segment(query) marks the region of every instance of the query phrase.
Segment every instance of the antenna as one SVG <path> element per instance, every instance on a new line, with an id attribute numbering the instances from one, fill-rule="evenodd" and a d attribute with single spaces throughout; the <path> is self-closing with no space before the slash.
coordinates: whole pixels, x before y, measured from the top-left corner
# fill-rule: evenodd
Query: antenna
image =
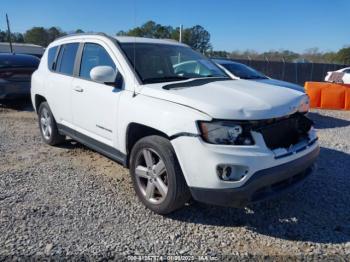
<path id="1" fill-rule="evenodd" d="M 8 16 L 6 13 L 6 19 L 8 31 L 8 36 L 10 47 L 10 52 L 13 53 L 13 50 L 11 36 L 10 26 Z"/>

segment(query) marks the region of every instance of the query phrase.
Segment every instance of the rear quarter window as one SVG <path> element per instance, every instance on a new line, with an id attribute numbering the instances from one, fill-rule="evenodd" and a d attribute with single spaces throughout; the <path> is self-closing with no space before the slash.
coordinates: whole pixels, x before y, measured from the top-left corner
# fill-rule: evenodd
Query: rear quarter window
<path id="1" fill-rule="evenodd" d="M 58 48 L 58 46 L 57 46 L 50 48 L 48 51 L 48 69 L 50 70 L 54 70 L 55 68 L 54 62 L 55 62 L 56 55 Z"/>

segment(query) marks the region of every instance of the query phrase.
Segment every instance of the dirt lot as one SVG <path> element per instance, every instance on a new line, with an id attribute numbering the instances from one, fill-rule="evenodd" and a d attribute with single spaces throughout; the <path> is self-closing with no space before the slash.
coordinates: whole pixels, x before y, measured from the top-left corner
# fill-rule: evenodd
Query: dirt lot
<path id="1" fill-rule="evenodd" d="M 101 258 L 141 254 L 158 255 L 210 255 L 215 256 L 230 255 L 226 258 L 237 259 L 239 255 L 248 258 L 266 255 L 281 258 L 307 256 L 315 259 L 350 256 L 350 112 L 328 111 L 314 111 L 309 115 L 316 123 L 322 148 L 318 164 L 318 171 L 307 180 L 298 190 L 270 201 L 252 205 L 244 209 L 214 207 L 193 203 L 168 217 L 157 215 L 147 210 L 136 199 L 127 170 L 117 164 L 73 141 L 68 141 L 60 147 L 49 147 L 42 142 L 39 133 L 36 116 L 29 105 L 16 105 L 0 106 L 0 259 L 26 258 L 30 256 L 36 258 L 51 255 L 70 258 L 92 257 Z"/>

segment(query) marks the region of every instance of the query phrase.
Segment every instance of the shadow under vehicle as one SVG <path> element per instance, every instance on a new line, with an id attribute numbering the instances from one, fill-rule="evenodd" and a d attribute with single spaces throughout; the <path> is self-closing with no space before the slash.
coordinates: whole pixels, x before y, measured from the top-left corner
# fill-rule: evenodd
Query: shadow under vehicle
<path id="1" fill-rule="evenodd" d="M 320 153 L 317 172 L 310 176 L 299 188 L 292 191 L 279 198 L 275 198 L 268 201 L 252 204 L 244 209 L 221 207 L 211 207 L 195 202 L 192 203 L 191 208 L 186 208 L 168 216 L 172 219 L 192 223 L 221 227 L 243 227 L 260 234 L 282 239 L 294 241 L 309 241 L 315 243 L 330 243 L 335 244 L 346 243 L 350 241 L 350 190 L 349 192 L 350 182 L 348 168 L 350 165 L 350 154 L 329 148 L 322 147 Z"/>

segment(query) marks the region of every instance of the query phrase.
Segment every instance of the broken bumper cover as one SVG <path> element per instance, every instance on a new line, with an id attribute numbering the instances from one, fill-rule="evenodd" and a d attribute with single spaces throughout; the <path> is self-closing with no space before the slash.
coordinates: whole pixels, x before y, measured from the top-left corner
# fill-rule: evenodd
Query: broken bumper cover
<path id="1" fill-rule="evenodd" d="M 281 192 L 290 189 L 301 182 L 315 170 L 315 162 L 319 153 L 319 149 L 318 145 L 315 149 L 303 157 L 287 163 L 259 171 L 252 175 L 248 181 L 243 185 L 237 188 L 221 189 L 212 189 L 191 187 L 190 189 L 193 197 L 197 201 L 209 204 L 224 206 L 243 207 L 250 203 L 260 201 L 272 197 Z"/>

